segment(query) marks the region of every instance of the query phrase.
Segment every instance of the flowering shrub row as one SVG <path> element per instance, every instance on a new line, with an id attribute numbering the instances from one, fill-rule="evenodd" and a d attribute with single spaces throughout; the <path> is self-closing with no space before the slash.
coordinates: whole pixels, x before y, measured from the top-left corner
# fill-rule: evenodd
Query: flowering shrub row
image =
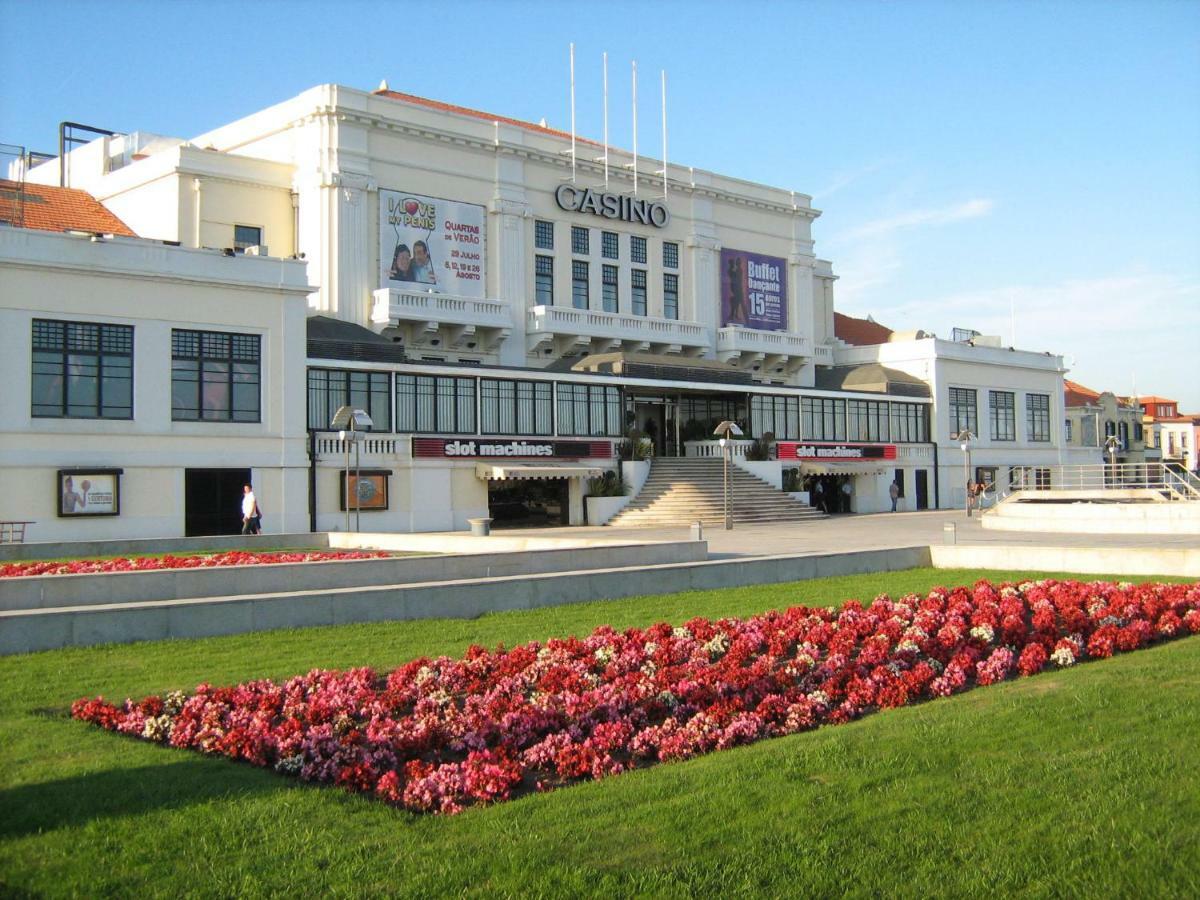
<path id="1" fill-rule="evenodd" d="M 1044 582 L 997 586 L 981 581 L 972 588 L 934 588 L 929 595 L 846 603 L 840 610 L 800 607 L 741 620 L 696 618 L 677 628 L 664 623 L 620 633 L 603 626 L 584 639 L 568 638 L 492 651 L 473 645 L 462 659 L 417 659 L 381 677 L 366 668 L 311 672 L 280 685 L 264 679 L 221 689 L 202 683 L 190 698 L 179 692 L 113 705 L 100 698 L 79 700 L 72 709 L 73 716 L 128 735 L 252 762 L 311 781 L 341 785 L 410 809 L 454 813 L 468 805 L 506 799 L 518 790 L 546 790 L 574 780 L 605 777 L 628 769 L 850 720 L 870 712 L 960 691 L 1145 646 L 1159 639 L 1200 632 L 1200 585 Z"/>
<path id="2" fill-rule="evenodd" d="M 149 571 L 172 569 L 221 567 L 336 560 L 340 561 L 389 557 L 389 553 L 381 551 L 314 551 L 253 553 L 244 551 L 230 551 L 208 555 L 202 555 L 120 558 L 100 560 L 78 560 L 67 562 L 20 562 L 0 565 L 0 578 L 51 575 Z"/>

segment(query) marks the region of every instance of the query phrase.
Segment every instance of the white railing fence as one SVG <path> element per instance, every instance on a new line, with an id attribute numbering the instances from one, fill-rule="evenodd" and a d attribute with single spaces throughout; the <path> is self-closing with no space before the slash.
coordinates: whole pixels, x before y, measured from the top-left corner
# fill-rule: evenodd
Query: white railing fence
<path id="1" fill-rule="evenodd" d="M 1061 491 L 1114 492 L 1153 492 L 1170 501 L 1200 501 L 1200 480 L 1194 475 L 1163 464 L 1146 463 L 1103 464 L 1045 467 L 1013 468 L 1009 493 L 1019 491 L 1036 493 Z"/>

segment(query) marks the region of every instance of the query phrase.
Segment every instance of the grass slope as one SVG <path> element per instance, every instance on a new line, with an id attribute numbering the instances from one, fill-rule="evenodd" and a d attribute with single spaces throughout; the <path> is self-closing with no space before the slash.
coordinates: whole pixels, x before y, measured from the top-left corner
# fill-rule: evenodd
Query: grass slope
<path id="1" fill-rule="evenodd" d="M 1200 879 L 1192 857 L 1200 841 L 1200 777 L 1193 759 L 1200 726 L 1200 639 L 1195 638 L 827 728 L 446 817 L 414 816 L 335 789 L 317 788 L 243 765 L 125 739 L 64 718 L 71 700 L 99 693 L 115 698 L 263 677 L 283 678 L 311 668 L 372 664 L 383 671 L 417 655 L 459 654 L 472 642 L 490 645 L 587 632 L 601 623 L 621 628 L 663 620 L 744 615 L 798 603 L 818 605 L 977 580 L 1044 576 L 957 571 L 913 571 L 576 605 L 463 620 L 391 623 L 61 651 L 0 659 L 0 895 L 524 895 L 1028 895 L 1198 896 Z"/>

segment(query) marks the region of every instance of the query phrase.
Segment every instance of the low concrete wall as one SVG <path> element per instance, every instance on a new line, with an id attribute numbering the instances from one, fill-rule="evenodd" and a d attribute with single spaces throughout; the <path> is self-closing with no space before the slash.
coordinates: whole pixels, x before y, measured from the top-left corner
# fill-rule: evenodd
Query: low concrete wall
<path id="1" fill-rule="evenodd" d="M 523 575 L 419 584 L 234 596 L 203 600 L 177 600 L 0 613 L 0 655 L 72 646 L 236 634 L 271 629 L 424 618 L 471 618 L 490 612 L 699 589 L 714 589 L 912 568 L 930 565 L 929 547 L 916 547 L 806 556 L 761 557 L 533 575 Z"/>
<path id="2" fill-rule="evenodd" d="M 636 544 L 604 544 L 583 547 L 576 545 L 526 552 L 498 552 L 398 558 L 96 574 L 38 576 L 0 579 L 0 611 L 27 610 L 257 594 L 329 590 L 339 588 L 405 584 L 629 566 L 646 566 L 706 559 L 708 546 L 703 540 Z"/>
<path id="3" fill-rule="evenodd" d="M 956 544 L 930 546 L 932 565 L 938 568 L 963 568 L 1026 571 L 1066 572 L 1142 576 L 1159 576 L 1200 577 L 1200 549 L 1123 548 L 1119 550 L 1078 547 L 1047 547 L 1024 545 L 1008 546 L 985 544 Z"/>
<path id="4" fill-rule="evenodd" d="M 1098 503 L 1082 501 L 1067 503 L 1023 503 L 1010 500 L 987 512 L 982 518 L 982 527 L 988 530 L 1063 533 L 1109 534 L 1200 534 L 1200 502 Z"/>
<path id="5" fill-rule="evenodd" d="M 229 535 L 177 538 L 156 538 L 119 540 L 56 542 L 41 542 L 18 544 L 0 544 L 0 562 L 78 557 L 104 557 L 128 555 L 170 553 L 180 555 L 191 551 L 258 550 L 272 548 L 307 549 L 324 549 L 329 546 L 326 533 L 304 533 L 291 534 Z"/>

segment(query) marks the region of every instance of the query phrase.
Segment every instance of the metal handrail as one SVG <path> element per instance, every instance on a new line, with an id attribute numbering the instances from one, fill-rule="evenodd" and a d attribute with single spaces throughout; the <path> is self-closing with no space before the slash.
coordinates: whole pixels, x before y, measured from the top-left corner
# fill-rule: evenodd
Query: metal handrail
<path id="1" fill-rule="evenodd" d="M 1190 473 L 1184 472 L 1162 463 L 1146 462 L 1142 463 L 1096 464 L 1065 466 L 1014 468 L 1010 482 L 1010 494 L 1020 491 L 1034 493 L 1061 491 L 1147 491 L 1159 493 L 1168 501 L 1200 501 L 1200 480 Z"/>

